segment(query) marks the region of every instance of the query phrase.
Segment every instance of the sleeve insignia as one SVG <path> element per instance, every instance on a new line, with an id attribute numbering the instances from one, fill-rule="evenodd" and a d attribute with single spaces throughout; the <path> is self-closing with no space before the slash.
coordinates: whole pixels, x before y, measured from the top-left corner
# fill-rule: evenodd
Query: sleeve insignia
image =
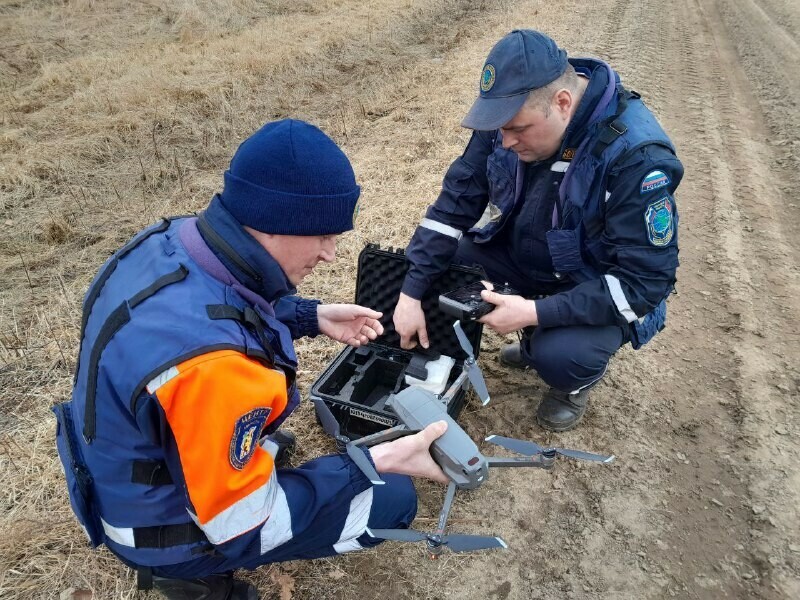
<path id="1" fill-rule="evenodd" d="M 262 430 L 266 423 L 271 412 L 271 408 L 257 408 L 242 416 L 236 421 L 230 445 L 229 454 L 230 463 L 235 469 L 240 470 L 249 462 L 258 446 L 258 439 Z"/>
<path id="2" fill-rule="evenodd" d="M 651 244 L 655 246 L 666 246 L 671 242 L 674 236 L 675 220 L 675 214 L 673 202 L 670 196 L 666 195 L 660 199 L 649 204 L 644 215 L 648 238 Z"/>
<path id="3" fill-rule="evenodd" d="M 647 174 L 642 181 L 640 188 L 640 193 L 643 194 L 669 185 L 670 181 L 669 177 L 662 170 L 654 170 Z"/>

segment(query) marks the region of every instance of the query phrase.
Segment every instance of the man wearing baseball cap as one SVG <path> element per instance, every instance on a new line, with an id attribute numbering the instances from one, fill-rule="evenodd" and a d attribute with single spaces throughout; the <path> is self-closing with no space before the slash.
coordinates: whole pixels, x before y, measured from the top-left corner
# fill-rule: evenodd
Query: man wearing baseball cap
<path id="1" fill-rule="evenodd" d="M 56 406 L 58 451 L 63 463 L 72 507 L 92 546 L 103 544 L 139 574 L 140 590 L 154 586 L 170 598 L 216 600 L 257 599 L 256 588 L 232 578 L 232 571 L 280 561 L 328 556 L 372 546 L 382 541 L 367 534 L 367 529 L 407 527 L 416 515 L 416 495 L 409 474 L 446 483 L 447 479 L 430 455 L 429 445 L 447 429 L 444 422 L 434 423 L 415 435 L 363 450 L 386 484 L 374 486 L 347 454 L 322 457 L 289 469 L 280 453 L 294 438 L 277 429 L 301 400 L 295 381 L 297 363 L 292 340 L 321 333 L 356 347 L 381 335 L 380 313 L 355 305 L 325 305 L 295 296 L 295 287 L 321 262 L 334 261 L 337 235 L 351 229 L 360 191 L 348 158 L 320 129 L 301 121 L 285 120 L 266 124 L 241 144 L 225 173 L 223 190 L 198 217 L 168 218 L 138 234 L 108 260 L 90 286 L 84 302 L 79 358 L 71 401 Z"/>
<path id="2" fill-rule="evenodd" d="M 481 294 L 497 308 L 480 320 L 501 334 L 521 330 L 520 342 L 501 349 L 500 361 L 509 367 L 534 369 L 548 386 L 537 408 L 537 419 L 542 427 L 557 432 L 572 429 L 586 413 L 589 390 L 604 376 L 611 357 L 624 343 L 638 349 L 665 326 L 666 300 L 674 286 L 678 263 L 676 191 L 684 170 L 667 135 L 636 93 L 623 87 L 617 73 L 601 60 L 570 58 L 550 37 L 533 30 L 514 30 L 500 40 L 490 52 L 481 71 L 478 96 L 461 125 L 474 131 L 464 153 L 452 163 L 444 178 L 441 193 L 416 230 L 407 251 L 410 267 L 393 318 L 404 348 L 428 344 L 425 320 L 419 301 L 434 279 L 452 263 L 479 264 L 493 282 L 507 283 L 521 295 Z"/>

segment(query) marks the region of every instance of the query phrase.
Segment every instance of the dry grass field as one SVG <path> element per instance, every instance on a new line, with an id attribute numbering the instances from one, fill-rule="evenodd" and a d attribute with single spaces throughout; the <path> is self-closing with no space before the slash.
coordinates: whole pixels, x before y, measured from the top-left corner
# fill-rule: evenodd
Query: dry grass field
<path id="1" fill-rule="evenodd" d="M 660 116 L 688 170 L 680 191 L 682 265 L 668 329 L 641 352 L 623 349 L 597 391 L 584 424 L 574 432 L 550 437 L 534 423 L 533 410 L 544 385 L 533 376 L 505 371 L 494 359 L 503 338 L 487 333 L 481 361 L 494 399 L 488 408 L 469 403 L 462 422 L 475 439 L 495 433 L 615 453 L 619 461 L 609 468 L 561 462 L 552 473 L 509 470 L 472 494 L 460 494 L 453 511 L 452 529 L 504 535 L 509 551 L 427 559 L 422 548 L 393 544 L 335 559 L 275 565 L 244 575 L 257 583 L 264 598 L 800 598 L 800 366 L 800 244 L 796 230 L 800 219 L 800 80 L 794 67 L 800 46 L 800 5 L 794 0 L 550 0 L 104 0 L 0 0 L 0 599 L 55 598 L 72 588 L 75 598 L 135 598 L 134 576 L 105 550 L 90 552 L 71 513 L 53 443 L 52 404 L 68 396 L 77 348 L 81 299 L 98 266 L 136 231 L 162 216 L 200 211 L 221 184 L 221 174 L 239 142 L 266 121 L 290 116 L 311 121 L 333 136 L 351 157 L 364 192 L 357 230 L 342 237 L 337 261 L 316 271 L 300 291 L 328 302 L 352 300 L 357 252 L 368 242 L 403 247 L 469 135 L 458 124 L 473 99 L 483 59 L 493 43 L 513 27 L 545 30 L 574 54 L 607 59 Z M 287 423 L 301 440 L 298 462 L 333 450 L 305 404 Z M 298 343 L 304 393 L 339 348 L 318 338 Z M 443 491 L 435 485 L 421 484 L 419 525 L 435 519 Z"/>

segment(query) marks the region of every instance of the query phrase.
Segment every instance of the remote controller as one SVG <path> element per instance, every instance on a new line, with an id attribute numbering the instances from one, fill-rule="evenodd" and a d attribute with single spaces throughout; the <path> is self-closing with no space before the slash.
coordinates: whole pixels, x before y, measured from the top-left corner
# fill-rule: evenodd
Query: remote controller
<path id="1" fill-rule="evenodd" d="M 487 289 L 483 282 L 479 281 L 439 296 L 439 305 L 442 311 L 461 320 L 476 320 L 492 311 L 496 306 L 481 299 L 481 291 Z M 490 283 L 494 292 L 506 295 L 518 295 L 517 291 L 505 284 Z"/>

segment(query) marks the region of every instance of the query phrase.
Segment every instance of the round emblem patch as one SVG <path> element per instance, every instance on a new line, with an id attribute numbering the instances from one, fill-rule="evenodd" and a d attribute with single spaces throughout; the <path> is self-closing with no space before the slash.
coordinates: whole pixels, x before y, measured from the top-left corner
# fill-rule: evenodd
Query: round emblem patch
<path id="1" fill-rule="evenodd" d="M 487 64 L 484 69 L 482 75 L 480 85 L 480 89 L 484 92 L 488 92 L 492 87 L 495 81 L 496 75 L 495 69 L 493 65 Z"/>
<path id="2" fill-rule="evenodd" d="M 230 463 L 235 469 L 240 470 L 249 462 L 258 446 L 258 439 L 263 428 L 266 423 L 271 412 L 271 408 L 256 408 L 239 418 L 236 422 L 230 445 L 229 454 Z"/>
<path id="3" fill-rule="evenodd" d="M 674 234 L 674 208 L 670 197 L 666 196 L 650 204 L 647 208 L 645 214 L 645 221 L 647 228 L 648 238 L 651 244 L 655 246 L 665 246 L 672 241 Z"/>

